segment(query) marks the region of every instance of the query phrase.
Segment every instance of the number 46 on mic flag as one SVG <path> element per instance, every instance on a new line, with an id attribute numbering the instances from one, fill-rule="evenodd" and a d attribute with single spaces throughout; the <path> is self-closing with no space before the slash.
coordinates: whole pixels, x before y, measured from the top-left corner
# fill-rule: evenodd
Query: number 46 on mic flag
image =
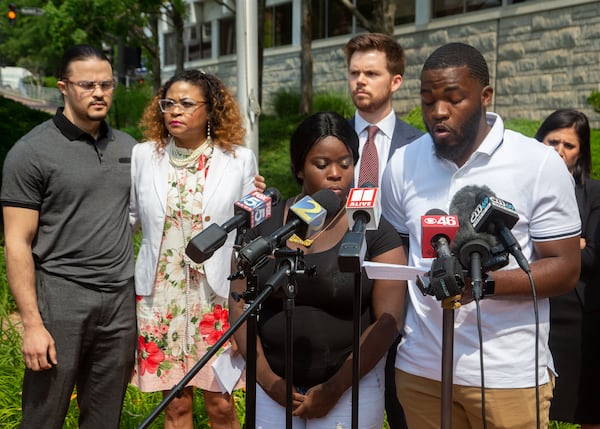
<path id="1" fill-rule="evenodd" d="M 422 240 L 421 245 L 423 258 L 436 258 L 436 252 L 434 247 L 432 247 L 432 242 L 434 238 L 440 235 L 448 236 L 449 242 L 453 240 L 459 228 L 459 223 L 457 215 L 426 215 L 421 216 Z"/>

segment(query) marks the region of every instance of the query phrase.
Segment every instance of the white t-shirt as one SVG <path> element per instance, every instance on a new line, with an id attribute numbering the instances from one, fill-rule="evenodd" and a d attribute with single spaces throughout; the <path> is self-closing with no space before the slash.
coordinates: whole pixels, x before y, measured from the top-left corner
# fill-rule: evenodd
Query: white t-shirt
<path id="1" fill-rule="evenodd" d="M 573 180 L 563 161 L 553 149 L 513 131 L 505 130 L 502 118 L 489 112 L 486 117 L 492 128 L 478 149 L 460 169 L 455 163 L 436 157 L 432 137 L 428 134 L 395 152 L 386 169 L 382 182 L 382 212 L 400 233 L 410 237 L 409 264 L 417 266 L 430 266 L 432 259 L 421 258 L 421 216 L 434 208 L 448 212 L 454 194 L 466 185 L 486 185 L 500 198 L 513 203 L 520 218 L 512 230 L 527 260 L 533 261 L 533 241 L 547 241 L 576 236 L 580 231 L 580 220 L 574 193 Z M 490 388 L 520 388 L 535 386 L 535 322 L 532 298 L 510 298 L 490 297 L 480 301 L 484 345 L 485 385 Z M 430 296 L 424 296 L 413 282 L 409 281 L 409 301 L 402 341 L 398 348 L 396 367 L 411 374 L 441 381 L 442 315 L 441 302 Z M 454 385 L 480 386 L 479 344 L 475 303 L 471 302 L 454 311 Z M 554 369 L 548 345 L 549 323 L 549 299 L 539 299 L 539 381 L 544 384 L 549 379 L 547 369 Z M 518 267 L 511 255 L 509 268 Z"/>

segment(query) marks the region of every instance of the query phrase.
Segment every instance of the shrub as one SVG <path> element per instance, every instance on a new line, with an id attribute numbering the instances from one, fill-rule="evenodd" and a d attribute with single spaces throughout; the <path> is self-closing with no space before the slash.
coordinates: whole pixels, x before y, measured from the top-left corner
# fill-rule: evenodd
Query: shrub
<path id="1" fill-rule="evenodd" d="M 335 92 L 327 92 L 313 95 L 311 112 L 328 111 L 332 111 L 349 118 L 354 114 L 354 107 L 352 102 L 349 97 L 344 94 Z M 274 94 L 274 106 L 277 118 L 299 118 L 299 109 L 301 97 L 299 92 L 294 90 L 281 90 Z"/>
<path id="2" fill-rule="evenodd" d="M 297 91 L 289 90 L 281 90 L 274 94 L 274 107 L 277 118 L 293 117 L 297 117 L 299 114 L 300 99 L 300 95 Z"/>
<path id="3" fill-rule="evenodd" d="M 151 84 L 145 83 L 141 85 L 137 84 L 127 87 L 124 85 L 116 85 L 112 106 L 109 112 L 108 121 L 112 127 L 121 130 L 130 134 L 139 141 L 143 138 L 138 126 L 139 121 L 145 108 L 153 96 L 152 88 Z"/>
<path id="4" fill-rule="evenodd" d="M 344 94 L 338 93 L 323 93 L 321 94 L 315 94 L 313 98 L 312 110 L 313 112 L 328 111 L 335 112 L 348 119 L 354 115 L 355 108 L 350 98 Z"/>
<path id="5" fill-rule="evenodd" d="M 587 99 L 588 103 L 592 106 L 595 112 L 600 113 L 600 92 L 596 90 L 593 90 L 591 94 Z"/>
<path id="6" fill-rule="evenodd" d="M 402 117 L 403 120 L 409 124 L 419 129 L 425 133 L 426 129 L 422 119 L 422 114 L 421 107 L 415 107 L 405 116 Z"/>

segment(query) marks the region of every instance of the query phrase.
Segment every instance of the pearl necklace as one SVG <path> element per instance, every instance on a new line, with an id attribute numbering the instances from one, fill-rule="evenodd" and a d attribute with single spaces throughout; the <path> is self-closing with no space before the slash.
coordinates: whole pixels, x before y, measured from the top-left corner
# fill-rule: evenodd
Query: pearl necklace
<path id="1" fill-rule="evenodd" d="M 177 147 L 172 136 L 171 135 L 169 142 L 169 162 L 175 167 L 186 167 L 196 162 L 205 151 L 208 158 L 211 156 L 213 148 L 211 139 L 206 139 L 200 146 L 193 150 Z"/>
<path id="2" fill-rule="evenodd" d="M 183 247 L 181 248 L 183 267 L 185 279 L 185 316 L 184 329 L 182 344 L 182 351 L 183 355 L 188 355 L 191 353 L 193 344 L 189 344 L 190 304 L 190 293 L 191 273 L 190 271 L 192 264 L 196 270 L 202 265 L 194 263 L 184 252 L 188 242 L 183 214 L 184 210 L 184 202 L 179 181 L 181 171 L 181 180 L 185 190 L 186 181 L 186 172 L 188 168 L 197 162 L 201 155 L 205 152 L 207 157 L 210 158 L 213 150 L 212 141 L 208 139 L 196 149 L 191 151 L 179 148 L 175 145 L 172 136 L 170 142 L 169 161 L 175 170 L 176 186 L 179 203 L 179 218 L 181 227 Z M 190 239 L 193 234 L 193 213 L 190 212 Z"/>

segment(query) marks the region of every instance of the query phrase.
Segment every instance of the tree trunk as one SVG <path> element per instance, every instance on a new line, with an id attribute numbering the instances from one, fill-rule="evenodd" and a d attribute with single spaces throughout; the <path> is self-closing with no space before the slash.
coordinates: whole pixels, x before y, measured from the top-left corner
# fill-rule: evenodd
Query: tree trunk
<path id="1" fill-rule="evenodd" d="M 374 1 L 373 16 L 373 32 L 377 32 L 386 34 L 393 37 L 395 16 L 396 10 L 396 4 L 395 0 L 378 0 Z"/>
<path id="2" fill-rule="evenodd" d="M 153 87 L 155 94 L 160 87 L 162 83 L 161 74 L 161 56 L 162 54 L 160 50 L 159 39 L 159 18 L 158 14 L 153 14 L 150 19 L 151 33 L 152 34 L 150 39 L 154 55 L 151 56 L 152 60 L 152 75 Z"/>
<path id="3" fill-rule="evenodd" d="M 312 74 L 313 62 L 311 46 L 312 42 L 312 11 L 311 0 L 302 0 L 302 14 L 303 18 L 301 30 L 301 97 L 299 109 L 300 113 L 306 115 L 311 112 L 312 104 Z"/>
<path id="4" fill-rule="evenodd" d="M 176 74 L 183 72 L 184 68 L 184 63 L 185 59 L 184 50 L 185 49 L 183 32 L 184 34 L 184 20 L 182 15 L 175 9 L 173 9 L 172 18 L 173 25 L 175 30 L 176 38 Z"/>

